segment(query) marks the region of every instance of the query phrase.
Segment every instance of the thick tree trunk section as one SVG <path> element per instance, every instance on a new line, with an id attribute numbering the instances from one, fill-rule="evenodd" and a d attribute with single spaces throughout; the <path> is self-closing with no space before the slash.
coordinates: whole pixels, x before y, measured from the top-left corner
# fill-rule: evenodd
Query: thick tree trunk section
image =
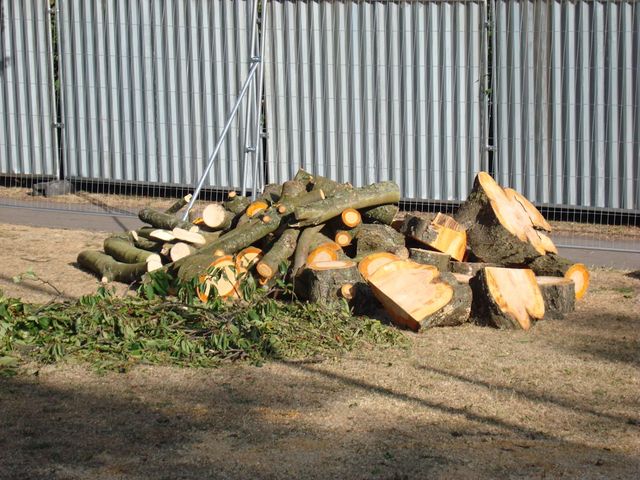
<path id="1" fill-rule="evenodd" d="M 223 252 L 228 255 L 234 254 L 239 251 L 263 238 L 269 234 L 277 230 L 280 225 L 281 219 L 280 215 L 275 210 L 270 209 L 267 214 L 261 218 L 256 218 L 245 224 L 223 235 L 218 239 L 210 243 L 199 249 L 197 253 L 181 260 L 173 265 L 173 269 L 178 269 L 178 277 L 183 280 L 190 280 L 197 277 L 207 270 L 212 260 L 212 255 L 218 250 Z"/>
<path id="2" fill-rule="evenodd" d="M 191 201 L 192 195 L 188 194 L 182 198 L 178 200 L 172 205 L 163 212 L 170 215 L 174 215 L 177 213 Z"/>
<path id="3" fill-rule="evenodd" d="M 111 281 L 116 281 L 129 284 L 137 281 L 147 272 L 149 267 L 147 263 L 143 262 L 132 264 L 118 262 L 108 255 L 97 251 L 82 251 L 77 258 L 77 262 L 83 267 L 99 275 L 103 283 Z"/>
<path id="4" fill-rule="evenodd" d="M 364 280 L 368 280 L 370 276 L 374 274 L 378 269 L 387 264 L 401 259 L 397 255 L 387 252 L 379 252 L 368 255 L 359 262 L 358 267 L 360 273 Z"/>
<path id="5" fill-rule="evenodd" d="M 449 271 L 453 273 L 474 276 L 481 270 L 486 267 L 499 267 L 498 264 L 478 262 L 463 262 L 451 261 L 449 265 Z"/>
<path id="6" fill-rule="evenodd" d="M 450 270 L 449 265 L 451 259 L 450 255 L 443 253 L 430 250 L 415 248 L 410 248 L 410 259 L 420 264 L 436 266 L 440 272 L 447 272 Z"/>
<path id="7" fill-rule="evenodd" d="M 257 266 L 257 270 L 260 275 L 265 278 L 271 278 L 278 273 L 280 265 L 288 260 L 294 254 L 300 232 L 298 229 L 289 228 L 285 230 L 276 241 L 268 252 L 264 256 Z"/>
<path id="8" fill-rule="evenodd" d="M 484 325 L 489 325 L 504 329 L 520 329 L 528 330 L 534 321 L 543 318 L 545 313 L 544 302 L 534 274 L 530 269 L 515 269 L 488 267 L 483 269 L 474 277 L 469 282 L 473 292 L 472 317 L 477 324 Z"/>
<path id="9" fill-rule="evenodd" d="M 476 177 L 474 186 L 466 202 L 462 204 L 455 217 L 458 222 L 467 228 L 468 245 L 473 253 L 480 261 L 495 263 L 507 266 L 513 265 L 517 266 L 525 264 L 546 253 L 546 248 L 533 226 L 529 217 L 520 204 L 510 199 L 499 185 L 486 172 L 480 172 Z"/>
<path id="10" fill-rule="evenodd" d="M 346 284 L 354 284 L 363 281 L 354 262 L 348 261 L 335 261 L 306 266 L 296 277 L 294 283 L 294 291 L 299 298 L 313 302 L 319 302 L 324 303 L 338 300 L 341 296 L 341 288 Z"/>
<path id="11" fill-rule="evenodd" d="M 462 229 L 455 229 L 445 225 L 448 224 L 442 218 L 447 216 L 436 217 L 436 219 L 440 219 L 443 223 L 436 223 L 425 216 L 409 214 L 405 218 L 400 231 L 405 235 L 440 252 L 449 254 L 453 258 L 459 261 L 463 260 L 466 250 L 466 232 Z M 451 222 L 455 223 L 452 218 Z"/>
<path id="12" fill-rule="evenodd" d="M 534 228 L 548 232 L 552 231 L 551 226 L 537 208 L 525 197 L 513 189 L 509 188 L 504 189 L 506 195 L 512 200 L 520 204 L 529 217 Z"/>
<path id="13" fill-rule="evenodd" d="M 131 264 L 140 263 L 151 261 L 162 264 L 159 254 L 137 248 L 130 242 L 122 238 L 116 237 L 109 237 L 104 241 L 103 246 L 104 252 L 118 261 Z"/>
<path id="14" fill-rule="evenodd" d="M 471 288 L 467 282 L 459 282 L 454 275 L 446 272 L 439 275 L 439 280 L 448 284 L 453 290 L 453 295 L 451 300 L 444 306 L 430 315 L 424 318 L 420 323 L 420 329 L 435 327 L 459 326 L 469 321 L 473 297 Z"/>
<path id="15" fill-rule="evenodd" d="M 581 263 L 575 263 L 563 257 L 552 254 L 548 254 L 537 258 L 527 265 L 532 269 L 536 275 L 543 276 L 548 276 L 563 277 L 572 280 L 575 286 L 575 296 L 577 300 L 581 299 L 587 291 L 590 280 L 590 275 L 585 265 Z"/>
<path id="16" fill-rule="evenodd" d="M 339 215 L 347 208 L 353 208 L 358 209 L 390 203 L 398 202 L 400 198 L 400 191 L 398 185 L 392 182 L 382 182 L 365 187 L 358 188 L 337 192 L 333 197 L 308 205 L 296 208 L 295 216 L 298 221 L 300 226 L 316 225 L 321 224 Z"/>
<path id="17" fill-rule="evenodd" d="M 545 307 L 545 314 L 544 319 L 563 319 L 567 313 L 575 311 L 575 288 L 572 280 L 563 277 L 537 276 L 537 282 L 543 296 Z"/>
<path id="18" fill-rule="evenodd" d="M 354 238 L 357 250 L 356 254 L 358 258 L 361 258 L 375 252 L 388 252 L 397 254 L 398 250 L 405 248 L 405 237 L 388 225 L 382 224 L 361 224 L 357 229 Z"/>
<path id="19" fill-rule="evenodd" d="M 170 230 L 177 227 L 182 228 L 187 230 L 193 226 L 191 223 L 183 221 L 177 217 L 149 208 L 144 208 L 139 211 L 138 216 L 140 220 L 156 228 Z"/>
<path id="20" fill-rule="evenodd" d="M 385 205 L 382 205 L 375 207 L 366 208 L 361 210 L 362 218 L 365 223 L 375 223 L 391 225 L 399 212 L 399 206 L 396 204 L 389 204 Z"/>

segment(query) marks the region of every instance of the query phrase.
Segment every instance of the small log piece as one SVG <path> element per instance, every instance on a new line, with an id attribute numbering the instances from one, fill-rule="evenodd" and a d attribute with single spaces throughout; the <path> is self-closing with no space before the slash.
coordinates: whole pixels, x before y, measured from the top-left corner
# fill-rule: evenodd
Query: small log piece
<path id="1" fill-rule="evenodd" d="M 294 254 L 300 232 L 298 229 L 289 228 L 284 231 L 258 264 L 256 268 L 258 272 L 263 278 L 268 279 L 272 278 L 278 273 L 281 263 L 287 261 Z"/>
<path id="2" fill-rule="evenodd" d="M 410 248 L 410 259 L 421 264 L 434 266 L 441 272 L 446 272 L 450 271 L 449 265 L 451 260 L 451 256 L 445 253 L 417 248 Z"/>
<path id="3" fill-rule="evenodd" d="M 188 194 L 182 198 L 177 200 L 177 201 L 164 211 L 164 213 L 171 215 L 175 215 L 177 213 L 191 201 L 192 195 Z"/>
<path id="4" fill-rule="evenodd" d="M 339 261 L 320 262 L 308 265 L 296 276 L 294 284 L 294 291 L 299 298 L 313 302 L 319 302 L 324 303 L 338 300 L 341 296 L 342 287 L 347 284 L 352 285 L 362 281 L 362 279 L 354 262 L 347 260 L 337 260 Z"/>
<path id="5" fill-rule="evenodd" d="M 588 288 L 590 280 L 590 275 L 585 265 L 581 263 L 575 263 L 563 257 L 552 254 L 549 254 L 539 257 L 527 265 L 536 275 L 543 276 L 550 276 L 563 277 L 573 281 L 575 288 L 575 295 L 577 300 L 582 299 Z"/>
<path id="6" fill-rule="evenodd" d="M 250 199 L 243 196 L 238 195 L 233 191 L 229 193 L 227 200 L 223 204 L 224 208 L 232 213 L 237 216 L 243 214 L 247 208 L 251 203 Z"/>
<path id="7" fill-rule="evenodd" d="M 420 322 L 420 329 L 436 327 L 444 327 L 461 325 L 469 321 L 471 310 L 473 297 L 471 288 L 468 282 L 460 281 L 452 274 L 445 272 L 440 274 L 439 280 L 448 284 L 453 290 L 453 294 L 452 298 L 448 303 L 438 310 L 427 316 Z"/>
<path id="8" fill-rule="evenodd" d="M 171 230 L 177 227 L 188 230 L 192 225 L 191 223 L 181 220 L 173 215 L 158 211 L 151 208 L 144 208 L 139 211 L 138 216 L 141 221 L 159 229 Z"/>
<path id="9" fill-rule="evenodd" d="M 78 264 L 90 271 L 100 275 L 102 284 L 111 281 L 116 281 L 129 284 L 140 280 L 143 275 L 149 271 L 149 264 L 146 262 L 131 264 L 119 262 L 114 259 L 110 256 L 104 253 L 96 251 L 83 251 L 78 255 L 77 260 Z"/>
<path id="10" fill-rule="evenodd" d="M 465 230 L 458 225 L 452 218 L 445 215 L 439 214 L 431 221 L 425 216 L 413 214 L 409 214 L 405 218 L 400 230 L 403 234 L 416 240 L 440 252 L 449 254 L 453 258 L 459 261 L 462 261 L 466 252 L 467 239 Z"/>
<path id="11" fill-rule="evenodd" d="M 159 254 L 137 248 L 130 242 L 121 237 L 116 236 L 105 239 L 103 247 L 106 254 L 118 261 L 131 264 L 149 262 L 149 261 L 162 264 Z"/>
<path id="12" fill-rule="evenodd" d="M 562 277 L 541 276 L 536 278 L 539 287 L 541 291 L 545 306 L 545 312 L 544 319 L 563 319 L 567 313 L 575 311 L 575 301 L 576 301 L 574 284 L 572 280 Z"/>
<path id="13" fill-rule="evenodd" d="M 469 282 L 473 292 L 473 300 L 471 317 L 478 325 L 488 325 L 503 329 L 521 329 L 528 330 L 534 321 L 542 319 L 545 313 L 544 301 L 533 271 L 526 269 L 517 269 L 486 267 L 478 272 Z"/>
<path id="14" fill-rule="evenodd" d="M 170 246 L 169 252 L 169 256 L 172 262 L 175 262 L 192 254 L 196 252 L 195 248 L 188 244 L 183 242 L 179 242 Z"/>

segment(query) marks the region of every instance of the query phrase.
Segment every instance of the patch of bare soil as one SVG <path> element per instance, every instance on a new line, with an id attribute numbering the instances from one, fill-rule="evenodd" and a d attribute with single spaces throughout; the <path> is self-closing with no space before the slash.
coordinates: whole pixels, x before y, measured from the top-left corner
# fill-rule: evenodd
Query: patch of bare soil
<path id="1" fill-rule="evenodd" d="M 15 378 L 0 378 L 0 479 L 48 478 L 53 479 L 351 478 L 364 479 L 465 478 L 638 478 L 640 467 L 640 279 L 617 271 L 595 270 L 590 291 L 575 312 L 562 321 L 541 321 L 528 332 L 497 330 L 472 326 L 436 329 L 420 335 L 409 334 L 410 349 L 373 349 L 318 363 L 271 362 L 259 368 L 237 363 L 213 370 L 140 366 L 129 373 L 97 375 L 84 365 L 32 366 Z M 99 246 L 100 238 L 93 233 L 1 226 L 0 247 L 7 253 L 0 269 L 3 280 L 34 265 L 37 273 L 61 286 L 70 297 L 95 290 L 96 280 L 71 266 L 79 247 Z M 4 281 L 0 287 L 37 301 L 44 295 Z"/>

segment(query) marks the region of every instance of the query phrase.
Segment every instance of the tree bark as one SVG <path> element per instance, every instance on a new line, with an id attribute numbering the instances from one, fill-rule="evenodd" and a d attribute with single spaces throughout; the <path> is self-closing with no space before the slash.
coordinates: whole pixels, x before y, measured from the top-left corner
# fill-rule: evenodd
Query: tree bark
<path id="1" fill-rule="evenodd" d="M 399 206 L 396 204 L 388 204 L 386 205 L 382 205 L 375 207 L 366 208 L 361 210 L 362 218 L 365 223 L 375 223 L 391 225 L 399 212 Z"/>
<path id="2" fill-rule="evenodd" d="M 400 201 L 400 191 L 398 185 L 392 182 L 382 182 L 365 187 L 358 188 L 337 192 L 333 197 L 308 205 L 296 208 L 295 216 L 299 223 L 299 226 L 308 226 L 321 224 L 341 214 L 343 210 L 350 207 L 357 209 L 363 208 Z"/>
<path id="3" fill-rule="evenodd" d="M 293 180 L 301 182 L 308 188 L 308 185 L 312 182 L 313 178 L 313 175 L 306 171 L 301 168 L 300 168 L 294 177 Z"/>
<path id="4" fill-rule="evenodd" d="M 572 280 L 575 286 L 575 295 L 578 300 L 582 298 L 586 292 L 588 288 L 590 280 L 590 275 L 585 265 L 581 263 L 575 263 L 563 257 L 552 254 L 549 254 L 539 257 L 528 264 L 528 267 L 533 270 L 536 275 L 543 276 L 548 276 L 563 277 Z"/>
<path id="5" fill-rule="evenodd" d="M 246 197 L 238 195 L 234 195 L 226 200 L 223 204 L 224 208 L 229 211 L 236 215 L 241 215 L 251 203 L 251 200 Z"/>
<path id="6" fill-rule="evenodd" d="M 438 219 L 446 218 L 441 223 L 437 223 L 425 216 L 421 215 L 407 214 L 399 231 L 405 235 L 440 252 L 448 254 L 455 259 L 461 261 L 466 253 L 466 232 L 462 229 L 455 229 L 448 226 L 446 219 L 451 217 L 441 216 L 435 218 Z M 455 222 L 452 218 L 450 221 Z"/>
<path id="7" fill-rule="evenodd" d="M 156 253 L 151 252 L 137 248 L 131 242 L 119 237 L 108 237 L 103 244 L 103 248 L 105 252 L 116 260 L 121 262 L 131 264 L 146 262 L 150 260 L 162 263 L 161 262 L 160 256 Z"/>
<path id="8" fill-rule="evenodd" d="M 300 232 L 298 229 L 289 228 L 285 230 L 271 248 L 264 256 L 257 266 L 257 270 L 260 275 L 265 278 L 271 278 L 277 274 L 281 263 L 286 261 L 294 254 Z"/>
<path id="9" fill-rule="evenodd" d="M 436 327 L 457 326 L 469 321 L 472 303 L 472 290 L 468 283 L 460 282 L 450 273 L 440 273 L 439 280 L 448 284 L 453 290 L 453 295 L 450 301 L 445 306 L 424 318 L 420 323 L 421 329 Z"/>
<path id="10" fill-rule="evenodd" d="M 357 229 L 354 238 L 356 245 L 356 254 L 358 258 L 361 258 L 375 252 L 388 252 L 396 254 L 398 250 L 405 247 L 405 237 L 388 225 L 382 224 L 361 224 Z"/>
<path id="11" fill-rule="evenodd" d="M 164 211 L 165 214 L 174 215 L 177 213 L 191 201 L 192 195 L 188 194 L 182 198 L 177 200 L 177 201 Z"/>
<path id="12" fill-rule="evenodd" d="M 134 264 L 122 263 L 115 260 L 110 256 L 97 251 L 82 251 L 77 258 L 77 262 L 85 268 L 101 276 L 101 280 L 104 284 L 109 281 L 116 281 L 129 284 L 140 280 L 142 276 L 148 271 L 148 264 L 144 262 Z"/>
<path id="13" fill-rule="evenodd" d="M 313 302 L 325 303 L 339 300 L 341 297 L 340 290 L 342 286 L 348 283 L 351 285 L 363 281 L 354 262 L 348 261 L 343 261 L 344 267 L 325 270 L 312 265 L 305 268 L 296 276 L 294 283 L 294 290 L 299 298 Z"/>
<path id="14" fill-rule="evenodd" d="M 294 256 L 294 262 L 291 273 L 294 277 L 300 269 L 305 265 L 309 253 L 311 249 L 311 243 L 316 235 L 324 228 L 323 224 L 304 229 L 299 236 Z"/>
<path id="15" fill-rule="evenodd" d="M 447 272 L 450 270 L 449 265 L 451 259 L 450 255 L 439 252 L 417 248 L 410 248 L 410 259 L 418 263 L 422 264 L 435 266 L 441 272 Z"/>
<path id="16" fill-rule="evenodd" d="M 486 267 L 499 267 L 498 264 L 478 262 L 463 262 L 451 261 L 449 265 L 449 270 L 453 273 L 475 276 L 480 270 Z"/>
<path id="17" fill-rule="evenodd" d="M 575 288 L 572 280 L 562 277 L 541 276 L 536 278 L 538 285 L 541 291 L 545 306 L 545 312 L 544 319 L 563 319 L 567 313 L 575 311 Z"/>
<path id="18" fill-rule="evenodd" d="M 140 220 L 156 228 L 170 230 L 177 227 L 188 230 L 193 226 L 191 223 L 183 221 L 177 217 L 149 208 L 144 208 L 139 211 L 138 216 Z"/>

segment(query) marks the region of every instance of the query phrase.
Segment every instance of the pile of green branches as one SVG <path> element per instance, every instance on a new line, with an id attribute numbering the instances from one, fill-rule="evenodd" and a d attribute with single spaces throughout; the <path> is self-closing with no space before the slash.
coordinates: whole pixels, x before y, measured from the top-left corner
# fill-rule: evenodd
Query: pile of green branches
<path id="1" fill-rule="evenodd" d="M 51 363 L 70 358 L 88 361 L 100 369 L 126 370 L 134 364 L 161 364 L 209 367 L 224 361 L 244 359 L 256 363 L 269 359 L 314 357 L 335 355 L 363 345 L 393 346 L 402 343 L 402 334 L 378 321 L 363 317 L 353 317 L 346 305 L 323 306 L 318 304 L 282 301 L 262 292 L 250 284 L 245 286 L 245 298 L 251 299 L 240 303 L 225 303 L 219 300 L 203 303 L 187 293 L 195 290 L 191 284 L 177 291 L 177 297 L 164 296 L 168 283 L 161 275 L 141 288 L 138 295 L 118 296 L 101 287 L 96 294 L 83 297 L 76 301 L 54 302 L 44 305 L 29 304 L 0 294 L 0 368 L 11 368 L 25 360 Z"/>

